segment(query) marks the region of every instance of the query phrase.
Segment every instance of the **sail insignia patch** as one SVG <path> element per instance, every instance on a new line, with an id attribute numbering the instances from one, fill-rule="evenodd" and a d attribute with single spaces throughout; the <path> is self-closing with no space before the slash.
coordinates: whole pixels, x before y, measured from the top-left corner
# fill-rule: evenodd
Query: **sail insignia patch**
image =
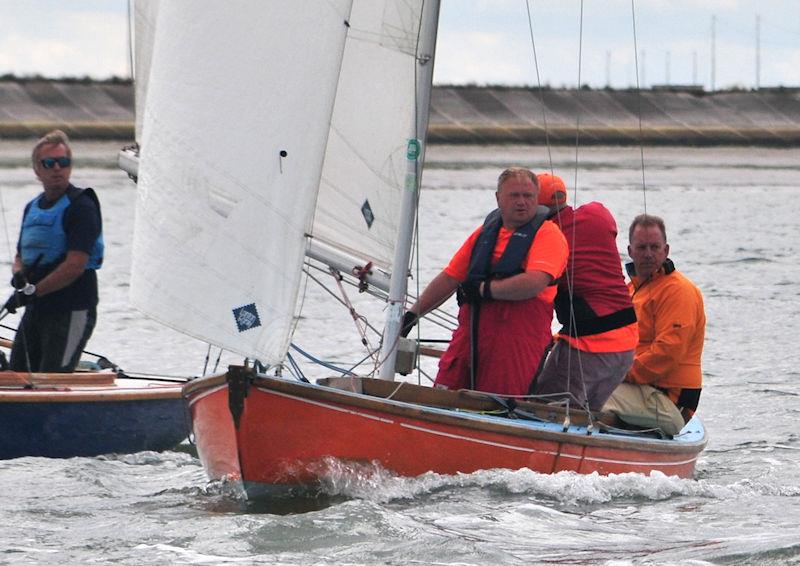
<path id="1" fill-rule="evenodd" d="M 368 200 L 365 200 L 361 208 L 362 214 L 367 224 L 368 228 L 371 228 L 375 218 L 372 210 Z"/>
<path id="2" fill-rule="evenodd" d="M 233 309 L 233 313 L 239 333 L 262 325 L 254 302 L 250 304 L 239 307 Z"/>

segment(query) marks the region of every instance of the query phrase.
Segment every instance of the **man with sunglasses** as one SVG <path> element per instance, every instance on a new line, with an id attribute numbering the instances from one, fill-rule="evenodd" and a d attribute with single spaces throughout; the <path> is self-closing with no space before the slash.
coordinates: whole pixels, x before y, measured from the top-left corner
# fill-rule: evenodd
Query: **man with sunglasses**
<path id="1" fill-rule="evenodd" d="M 26 307 L 13 344 L 10 363 L 12 370 L 39 372 L 72 372 L 95 326 L 98 297 L 96 270 L 102 265 L 103 255 L 102 220 L 98 198 L 92 188 L 82 189 L 70 184 L 72 155 L 67 134 L 55 129 L 39 140 L 32 150 L 33 170 L 45 190 L 26 205 L 13 266 L 12 284 L 16 289 L 3 308 L 12 313 L 22 306 Z"/>

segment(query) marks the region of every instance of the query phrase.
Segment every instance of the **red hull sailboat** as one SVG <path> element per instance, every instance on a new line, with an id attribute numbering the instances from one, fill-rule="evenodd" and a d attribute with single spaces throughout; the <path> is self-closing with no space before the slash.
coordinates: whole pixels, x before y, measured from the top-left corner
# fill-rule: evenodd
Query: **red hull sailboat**
<path id="1" fill-rule="evenodd" d="M 140 106 L 137 141 L 142 142 L 135 173 L 139 184 L 130 300 L 138 309 L 184 333 L 256 362 L 263 372 L 233 368 L 225 375 L 201 378 L 184 386 L 198 451 L 210 478 L 242 481 L 249 494 L 275 486 L 314 485 L 332 460 L 376 465 L 406 477 L 431 471 L 446 474 L 496 468 L 593 473 L 653 472 L 689 477 L 706 442 L 702 423 L 693 419 L 675 439 L 618 429 L 613 417 L 471 392 L 443 391 L 394 381 L 404 309 L 428 119 L 439 3 L 433 0 L 334 0 L 324 3 L 298 0 L 268 9 L 260 2 L 242 2 L 236 10 L 214 3 L 188 21 L 180 4 L 152 3 L 137 7 L 137 102 Z M 302 292 L 320 263 L 337 283 L 352 276 L 361 290 L 384 296 L 386 319 L 379 348 L 372 348 L 359 327 L 377 378 L 330 378 L 314 384 L 279 376 L 299 373 L 288 353 L 295 328 L 301 322 Z"/>
<path id="2" fill-rule="evenodd" d="M 347 462 L 376 464 L 401 476 L 415 476 L 431 471 L 443 474 L 467 473 L 491 468 L 528 469 L 542 473 L 569 471 L 585 474 L 649 473 L 655 471 L 682 477 L 692 477 L 698 455 L 707 443 L 704 428 L 698 419 L 691 420 L 680 434 L 671 439 L 615 428 L 614 416 L 600 413 L 591 423 L 582 412 L 573 411 L 569 418 L 564 408 L 523 401 L 513 403 L 477 392 L 436 390 L 407 383 L 360 378 L 332 378 L 315 385 L 259 375 L 251 370 L 232 367 L 227 374 L 196 380 L 183 387 L 189 403 L 198 453 L 211 479 L 241 480 L 250 495 L 278 486 L 313 485 L 324 475 L 330 457 Z"/>

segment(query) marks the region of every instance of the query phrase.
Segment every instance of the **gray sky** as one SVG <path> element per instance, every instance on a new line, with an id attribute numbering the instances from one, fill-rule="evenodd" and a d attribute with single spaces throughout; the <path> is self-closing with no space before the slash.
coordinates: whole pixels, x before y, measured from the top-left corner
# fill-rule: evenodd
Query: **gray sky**
<path id="1" fill-rule="evenodd" d="M 800 86 L 800 0 L 635 0 L 636 45 L 634 41 L 631 0 L 584 0 L 581 35 L 581 0 L 529 0 L 533 21 L 533 34 L 541 83 L 556 86 L 570 86 L 581 85 L 625 87 L 636 85 L 636 54 L 641 85 L 700 83 L 710 88 L 712 72 L 712 16 L 716 17 L 714 78 L 717 89 L 734 86 L 755 87 L 757 79 L 756 22 L 760 17 L 759 86 Z M 0 74 L 109 77 L 129 75 L 127 40 L 127 0 L 0 0 Z M 435 83 L 538 85 L 525 0 L 442 0 L 435 74 Z M 579 72 L 579 47 L 582 54 Z"/>

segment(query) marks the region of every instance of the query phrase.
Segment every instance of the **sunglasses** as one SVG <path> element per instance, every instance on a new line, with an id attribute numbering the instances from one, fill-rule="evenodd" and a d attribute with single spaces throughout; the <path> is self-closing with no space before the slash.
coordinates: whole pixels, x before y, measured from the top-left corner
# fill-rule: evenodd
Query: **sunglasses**
<path id="1" fill-rule="evenodd" d="M 46 169 L 53 169 L 57 163 L 61 168 L 70 167 L 71 163 L 71 159 L 65 156 L 63 157 L 52 157 L 44 158 L 40 160 L 41 165 Z"/>

